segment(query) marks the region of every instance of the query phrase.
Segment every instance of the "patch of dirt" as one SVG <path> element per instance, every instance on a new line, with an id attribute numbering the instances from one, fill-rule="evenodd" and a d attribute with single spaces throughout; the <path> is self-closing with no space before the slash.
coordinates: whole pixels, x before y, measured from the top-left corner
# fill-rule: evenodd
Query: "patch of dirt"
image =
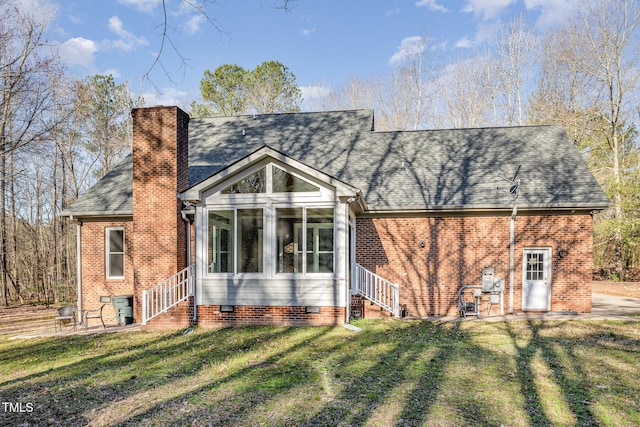
<path id="1" fill-rule="evenodd" d="M 27 305 L 15 305 L 11 306 L 0 306 L 0 335 L 5 336 L 10 336 L 49 330 L 53 331 L 54 327 L 53 320 L 57 313 L 59 306 L 51 306 L 47 308 L 43 305 L 39 306 Z"/>
<path id="2" fill-rule="evenodd" d="M 597 293 L 616 296 L 622 296 L 627 297 L 640 298 L 640 282 L 624 282 L 602 281 L 594 281 L 592 287 L 592 292 Z"/>

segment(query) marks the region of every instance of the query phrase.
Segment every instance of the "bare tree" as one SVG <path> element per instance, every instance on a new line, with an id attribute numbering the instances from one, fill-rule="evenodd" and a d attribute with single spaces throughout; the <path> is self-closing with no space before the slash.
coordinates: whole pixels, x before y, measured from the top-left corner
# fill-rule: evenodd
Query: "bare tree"
<path id="1" fill-rule="evenodd" d="M 612 203 L 611 209 L 603 215 L 598 223 L 599 238 L 606 239 L 606 246 L 612 248 L 612 260 L 616 274 L 622 278 L 629 263 L 624 246 L 628 244 L 629 234 L 625 235 L 625 230 L 633 230 L 629 223 L 637 223 L 638 219 L 625 201 L 630 176 L 637 166 L 638 145 L 636 141 L 637 99 L 640 71 L 637 66 L 638 44 L 638 25 L 640 21 L 640 11 L 635 0 L 593 0 L 584 4 L 562 30 L 553 34 L 546 44 L 543 75 L 532 104 L 538 118 L 545 117 L 552 121 L 563 123 L 569 130 L 577 144 L 587 156 L 587 160 L 610 196 Z"/>
<path id="2" fill-rule="evenodd" d="M 452 127 L 457 128 L 486 126 L 493 124 L 493 104 L 495 97 L 492 87 L 491 73 L 487 73 L 486 70 L 494 67 L 494 59 L 487 55 L 477 55 L 467 59 L 460 60 L 443 68 L 435 84 L 438 95 L 439 101 L 434 107 L 437 116 L 436 127 Z"/>
<path id="3" fill-rule="evenodd" d="M 428 122 L 427 114 L 429 110 L 424 107 L 433 103 L 431 96 L 433 91 L 431 87 L 436 70 L 439 65 L 439 48 L 432 45 L 433 40 L 426 36 L 414 37 L 410 51 L 405 52 L 403 58 L 390 73 L 387 79 L 386 89 L 380 102 L 389 119 L 389 127 L 396 130 L 405 129 L 411 129 L 415 130 L 425 126 Z"/>
<path id="4" fill-rule="evenodd" d="M 618 274 L 623 275 L 625 266 L 623 261 L 622 240 L 623 203 L 621 190 L 624 172 L 626 138 L 628 134 L 628 121 L 635 112 L 633 101 L 638 88 L 637 84 L 640 73 L 633 58 L 637 56 L 637 51 L 631 52 L 635 47 L 632 43 L 637 42 L 637 30 L 640 19 L 640 12 L 635 1 L 602 0 L 588 4 L 578 20 L 572 24 L 577 43 L 585 42 L 592 57 L 587 61 L 580 61 L 577 65 L 584 74 L 591 76 L 602 90 L 597 98 L 594 107 L 601 115 L 603 125 L 599 130 L 605 138 L 610 149 L 613 184 L 613 210 L 615 222 L 613 242 L 615 269 Z"/>
<path id="5" fill-rule="evenodd" d="M 52 93 L 45 76 L 58 68 L 54 58 L 41 55 L 40 50 L 48 20 L 47 16 L 42 14 L 42 9 L 19 8 L 11 5 L 0 4 L 4 19 L 0 23 L 0 249 L 0 268 L 4 303 L 8 304 L 10 282 L 15 292 L 19 293 L 15 279 L 10 273 L 8 252 L 13 245 L 9 245 L 7 212 L 12 211 L 14 192 L 12 192 L 15 152 L 41 139 L 46 135 L 51 126 L 48 113 L 51 102 Z"/>
<path id="6" fill-rule="evenodd" d="M 524 87 L 530 75 L 532 55 L 536 40 L 535 36 L 529 28 L 523 15 L 517 15 L 509 24 L 502 28 L 498 38 L 496 47 L 497 57 L 497 72 L 495 77 L 499 80 L 501 92 L 505 98 L 506 123 L 510 125 L 516 124 L 520 125 L 524 124 Z"/>

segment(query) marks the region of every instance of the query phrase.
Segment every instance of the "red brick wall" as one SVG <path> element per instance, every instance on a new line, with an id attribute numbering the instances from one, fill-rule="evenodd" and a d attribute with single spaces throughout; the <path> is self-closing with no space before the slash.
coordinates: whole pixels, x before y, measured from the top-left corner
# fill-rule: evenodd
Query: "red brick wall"
<path id="1" fill-rule="evenodd" d="M 132 250 L 134 294 L 134 316 L 137 321 L 141 320 L 141 306 L 140 299 L 142 291 L 171 276 L 186 267 L 186 241 L 185 224 L 180 215 L 181 203 L 177 197 L 177 192 L 184 190 L 188 184 L 187 166 L 188 148 L 188 115 L 176 107 L 153 107 L 133 110 L 133 227 Z"/>
<path id="2" fill-rule="evenodd" d="M 455 315 L 457 311 L 458 289 L 464 284 L 480 285 L 482 266 L 494 266 L 496 276 L 505 281 L 505 311 L 508 311 L 509 271 L 509 215 L 499 216 L 471 216 L 388 218 L 358 218 L 357 223 L 357 263 L 400 285 L 401 306 L 406 306 L 409 316 Z M 591 312 L 592 218 L 587 214 L 545 216 L 519 215 L 516 220 L 515 268 L 514 281 L 514 309 L 519 312 L 522 307 L 522 257 L 524 247 L 552 247 L 552 290 L 551 311 Z M 559 248 L 567 249 L 567 255 L 560 259 Z"/>
<path id="3" fill-rule="evenodd" d="M 83 310 L 97 309 L 101 307 L 100 296 L 130 295 L 134 293 L 133 287 L 132 248 L 132 222 L 127 221 L 119 222 L 84 222 L 81 226 L 82 288 L 82 304 Z M 124 279 L 106 279 L 106 227 L 124 227 L 125 251 Z M 109 303 L 103 310 L 104 321 L 108 324 L 117 324 L 114 306 Z"/>

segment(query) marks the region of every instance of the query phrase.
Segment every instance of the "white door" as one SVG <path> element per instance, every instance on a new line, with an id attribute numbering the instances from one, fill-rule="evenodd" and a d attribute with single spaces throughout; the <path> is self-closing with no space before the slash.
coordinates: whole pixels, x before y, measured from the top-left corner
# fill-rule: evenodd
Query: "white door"
<path id="1" fill-rule="evenodd" d="M 523 310 L 539 310 L 548 311 L 550 308 L 551 284 L 551 248 L 537 248 L 535 249 L 524 249 L 523 258 Z"/>

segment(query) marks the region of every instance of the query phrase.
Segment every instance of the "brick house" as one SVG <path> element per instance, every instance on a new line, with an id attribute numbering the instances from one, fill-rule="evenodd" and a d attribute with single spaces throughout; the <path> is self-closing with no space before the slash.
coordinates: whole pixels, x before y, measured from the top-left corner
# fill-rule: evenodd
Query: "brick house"
<path id="1" fill-rule="evenodd" d="M 244 324 L 342 324 L 352 316 L 437 316 L 458 314 L 461 286 L 481 283 L 483 267 L 489 266 L 505 282 L 499 297 L 503 312 L 542 311 L 591 311 L 592 214 L 610 203 L 562 128 L 557 125 L 447 130 L 375 132 L 373 112 L 364 110 L 191 119 L 176 106 L 133 109 L 133 153 L 63 212 L 78 224 L 78 304 L 80 311 L 99 307 L 102 296 L 131 295 L 133 319 L 153 327 Z"/>

